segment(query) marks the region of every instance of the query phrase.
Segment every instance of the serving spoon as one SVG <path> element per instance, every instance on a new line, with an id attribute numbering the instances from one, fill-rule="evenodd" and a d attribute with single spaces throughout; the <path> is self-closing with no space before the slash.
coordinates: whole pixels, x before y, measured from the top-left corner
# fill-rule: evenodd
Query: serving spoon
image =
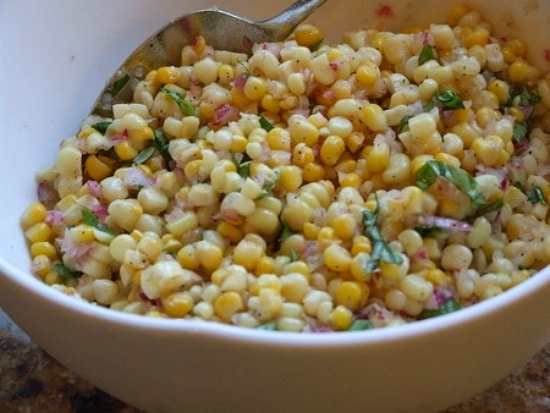
<path id="1" fill-rule="evenodd" d="M 193 44 L 199 35 L 214 49 L 250 53 L 253 44 L 259 42 L 280 42 L 290 35 L 295 28 L 327 0 L 298 0 L 275 17 L 260 22 L 251 20 L 217 8 L 201 9 L 179 17 L 154 34 L 139 46 L 118 69 L 108 82 L 96 101 L 92 113 L 105 117 L 112 117 L 112 106 L 117 103 L 125 103 L 131 100 L 134 87 L 151 69 L 172 65 L 180 65 L 181 51 L 185 45 Z"/>

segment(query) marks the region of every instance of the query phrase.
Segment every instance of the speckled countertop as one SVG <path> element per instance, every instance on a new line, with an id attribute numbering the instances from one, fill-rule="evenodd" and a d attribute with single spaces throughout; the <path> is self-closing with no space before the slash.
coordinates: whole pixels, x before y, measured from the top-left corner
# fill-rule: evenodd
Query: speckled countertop
<path id="1" fill-rule="evenodd" d="M 0 310 L 0 413 L 141 413 L 136 409 L 126 405 L 92 386 L 59 364 L 40 349 Z M 508 377 L 486 391 L 440 413 L 541 413 L 550 412 L 550 343 L 524 366 Z"/>

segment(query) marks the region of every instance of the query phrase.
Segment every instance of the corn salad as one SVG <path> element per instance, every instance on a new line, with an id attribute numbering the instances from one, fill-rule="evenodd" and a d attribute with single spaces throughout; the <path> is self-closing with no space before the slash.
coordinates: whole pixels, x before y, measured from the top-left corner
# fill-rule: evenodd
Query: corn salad
<path id="1" fill-rule="evenodd" d="M 207 320 L 245 327 L 297 332 L 350 331 L 397 325 L 448 313 L 500 294 L 530 277 L 550 262 L 548 119 L 550 80 L 526 60 L 528 46 L 521 40 L 496 37 L 480 13 L 460 3 L 452 9 L 447 22 L 395 33 L 374 28 L 344 34 L 341 45 L 324 43 L 321 29 L 305 22 L 285 42 L 254 44 L 251 55 L 214 50 L 201 37 L 181 51 L 181 65 L 153 69 L 135 86 L 132 103 L 114 104 L 112 119 L 93 115 L 85 120 L 77 134 L 63 141 L 54 164 L 38 173 L 38 201 L 28 206 L 20 221 L 29 244 L 33 273 L 54 288 L 89 302 L 123 312 L 158 317 Z"/>

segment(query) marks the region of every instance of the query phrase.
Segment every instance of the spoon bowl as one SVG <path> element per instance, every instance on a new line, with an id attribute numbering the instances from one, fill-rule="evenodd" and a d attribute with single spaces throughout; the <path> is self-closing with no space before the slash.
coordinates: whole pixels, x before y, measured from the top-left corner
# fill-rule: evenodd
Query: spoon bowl
<path id="1" fill-rule="evenodd" d="M 294 29 L 327 0 L 298 0 L 275 17 L 259 22 L 216 8 L 208 8 L 195 11 L 182 16 L 172 21 L 150 37 L 137 48 L 116 71 L 100 94 L 93 107 L 93 113 L 105 117 L 112 117 L 112 106 L 117 103 L 123 103 L 131 100 L 133 87 L 151 70 L 158 67 L 172 65 L 179 65 L 182 48 L 186 45 L 193 44 L 200 35 L 216 50 L 225 50 L 236 52 L 250 53 L 253 43 L 282 41 L 291 34 Z"/>

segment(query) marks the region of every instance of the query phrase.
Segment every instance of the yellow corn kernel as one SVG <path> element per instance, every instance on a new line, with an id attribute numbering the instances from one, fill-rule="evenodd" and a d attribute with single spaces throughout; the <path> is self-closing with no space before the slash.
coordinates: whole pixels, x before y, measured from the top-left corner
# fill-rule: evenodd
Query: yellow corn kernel
<path id="1" fill-rule="evenodd" d="M 366 253 L 370 253 L 372 249 L 372 246 L 370 241 L 368 237 L 362 235 L 358 235 L 353 238 L 353 241 L 351 249 L 351 255 L 355 257 L 358 254 L 362 252 Z"/>
<path id="2" fill-rule="evenodd" d="M 176 255 L 176 260 L 180 263 L 183 268 L 191 270 L 195 270 L 199 267 L 200 263 L 196 249 L 195 245 L 191 244 L 187 244 L 180 249 L 179 250 Z"/>
<path id="3" fill-rule="evenodd" d="M 88 225 L 83 224 L 72 228 L 71 230 L 71 234 L 75 241 L 82 243 L 88 243 L 94 241 L 95 239 L 94 229 Z"/>
<path id="4" fill-rule="evenodd" d="M 486 45 L 490 34 L 488 30 L 484 28 L 479 28 L 474 31 L 466 36 L 463 41 L 464 46 L 469 49 L 474 46 L 482 46 Z"/>
<path id="5" fill-rule="evenodd" d="M 21 227 L 25 230 L 36 224 L 44 221 L 47 215 L 47 209 L 42 203 L 38 202 L 33 202 L 26 208 L 21 217 Z"/>
<path id="6" fill-rule="evenodd" d="M 231 317 L 240 311 L 244 308 L 243 301 L 241 295 L 236 292 L 231 291 L 221 293 L 215 300 L 214 303 L 214 313 L 221 319 L 226 322 L 231 322 Z"/>
<path id="7" fill-rule="evenodd" d="M 403 254 L 400 254 L 403 261 L 402 264 L 398 264 L 386 261 L 380 261 L 379 266 L 383 277 L 388 280 L 393 281 L 399 281 L 407 275 L 409 268 L 409 260 L 407 256 Z"/>
<path id="8" fill-rule="evenodd" d="M 257 101 L 261 100 L 263 96 L 267 93 L 267 85 L 263 79 L 255 76 L 248 76 L 243 89 L 244 94 L 249 100 L 253 101 Z"/>
<path id="9" fill-rule="evenodd" d="M 165 66 L 157 69 L 156 76 L 156 81 L 163 84 L 174 83 L 178 81 L 180 77 L 180 73 L 175 66 Z"/>
<path id="10" fill-rule="evenodd" d="M 330 320 L 333 328 L 338 331 L 342 331 L 348 329 L 351 324 L 353 320 L 353 314 L 349 309 L 342 305 L 338 305 L 334 309 L 330 315 Z"/>
<path id="11" fill-rule="evenodd" d="M 444 152 L 440 152 L 434 156 L 434 159 L 438 161 L 446 163 L 452 165 L 456 167 L 460 167 L 461 163 L 459 159 L 458 158 L 454 156 Z"/>
<path id="12" fill-rule="evenodd" d="M 320 228 L 315 224 L 310 222 L 306 222 L 303 227 L 303 231 L 305 238 L 312 240 L 317 239 L 318 234 Z"/>
<path id="13" fill-rule="evenodd" d="M 289 126 L 288 129 L 290 133 L 292 145 L 296 146 L 300 143 L 304 143 L 310 148 L 314 147 L 317 143 L 319 139 L 319 130 L 311 123 L 307 119 L 300 115 L 294 115 L 289 118 L 288 122 Z"/>
<path id="14" fill-rule="evenodd" d="M 56 270 L 50 270 L 44 277 L 44 282 L 48 285 L 52 285 L 61 283 L 61 277 Z"/>
<path id="15" fill-rule="evenodd" d="M 331 244 L 335 242 L 336 241 L 334 229 L 332 227 L 324 226 L 319 229 L 317 235 L 317 240 L 321 245 L 326 246 Z"/>
<path id="16" fill-rule="evenodd" d="M 208 272 L 211 272 L 217 269 L 220 265 L 222 261 L 223 257 L 223 252 L 221 248 L 217 245 L 212 242 L 206 241 L 200 241 L 196 243 L 196 255 L 199 262 L 203 269 Z"/>
<path id="17" fill-rule="evenodd" d="M 259 276 L 263 274 L 268 274 L 273 273 L 275 267 L 274 260 L 272 257 L 266 256 L 262 256 L 264 257 L 261 257 L 255 270 L 255 274 Z"/>
<path id="18" fill-rule="evenodd" d="M 294 261 L 287 264 L 283 267 L 283 274 L 295 273 L 299 273 L 303 275 L 304 275 L 308 280 L 311 274 L 310 268 L 304 261 L 298 260 L 299 261 Z"/>
<path id="19" fill-rule="evenodd" d="M 304 181 L 309 182 L 314 182 L 322 180 L 325 176 L 325 168 L 317 163 L 309 163 L 303 167 L 302 177 Z"/>
<path id="20" fill-rule="evenodd" d="M 355 281 L 344 281 L 336 288 L 334 300 L 337 306 L 341 305 L 353 311 L 359 309 L 366 301 L 368 297 L 369 289 L 366 284 Z"/>
<path id="21" fill-rule="evenodd" d="M 313 149 L 309 147 L 304 143 L 298 143 L 294 148 L 292 154 L 292 163 L 303 168 L 313 162 L 315 157 L 314 156 Z"/>
<path id="22" fill-rule="evenodd" d="M 510 155 L 505 149 L 502 139 L 497 135 L 489 135 L 488 137 L 475 139 L 472 144 L 472 148 L 480 161 L 487 166 L 498 167 L 505 163 L 508 159 Z"/>
<path id="23" fill-rule="evenodd" d="M 293 192 L 297 190 L 302 185 L 303 181 L 302 174 L 302 170 L 300 167 L 292 165 L 284 166 L 280 169 L 279 179 L 278 184 L 287 192 Z"/>
<path id="24" fill-rule="evenodd" d="M 323 39 L 323 34 L 321 30 L 317 27 L 311 24 L 307 23 L 302 23 L 295 29 L 294 33 L 294 37 L 296 41 L 300 46 L 304 46 L 313 49 L 317 47 Z"/>
<path id="25" fill-rule="evenodd" d="M 347 213 L 340 215 L 336 216 L 332 223 L 332 227 L 336 236 L 343 240 L 348 240 L 352 238 L 355 234 L 357 224 L 352 214 Z"/>
<path id="26" fill-rule="evenodd" d="M 450 281 L 450 277 L 442 270 L 438 268 L 430 268 L 419 272 L 419 275 L 426 279 L 426 280 L 430 282 L 435 286 L 444 286 L 448 285 Z"/>
<path id="27" fill-rule="evenodd" d="M 182 244 L 180 240 L 175 239 L 173 235 L 171 234 L 166 234 L 161 237 L 163 251 L 171 253 L 177 253 L 178 250 L 182 248 Z"/>
<path id="28" fill-rule="evenodd" d="M 522 60 L 515 60 L 508 68 L 508 78 L 511 82 L 515 83 L 519 83 L 527 81 L 532 81 L 538 77 L 538 70 L 533 66 L 529 65 L 526 61 Z"/>
<path id="29" fill-rule="evenodd" d="M 497 111 L 489 107 L 485 106 L 477 110 L 476 115 L 476 120 L 480 127 L 485 128 L 492 122 L 499 119 L 501 116 Z"/>
<path id="30" fill-rule="evenodd" d="M 218 69 L 218 78 L 220 83 L 226 85 L 233 81 L 235 77 L 235 73 L 234 69 L 231 65 L 227 64 L 222 64 Z"/>
<path id="31" fill-rule="evenodd" d="M 233 243 L 239 242 L 244 236 L 243 231 L 239 227 L 235 226 L 230 223 L 226 221 L 222 221 L 217 225 L 216 230 L 219 234 L 228 239 Z"/>
<path id="32" fill-rule="evenodd" d="M 361 85 L 365 86 L 369 86 L 374 84 L 378 80 L 380 76 L 380 72 L 378 67 L 374 63 L 370 62 L 366 62 L 357 68 L 356 72 L 356 76 L 357 80 Z"/>
<path id="33" fill-rule="evenodd" d="M 284 129 L 279 127 L 275 127 L 268 132 L 265 139 L 269 146 L 273 150 L 282 150 L 289 151 L 291 146 L 291 142 L 289 133 Z"/>
<path id="34" fill-rule="evenodd" d="M 353 278 L 358 281 L 362 282 L 366 280 L 369 275 L 365 270 L 367 264 L 370 258 L 369 252 L 359 252 L 355 255 L 354 255 L 351 261 L 349 271 Z"/>
<path id="35" fill-rule="evenodd" d="M 84 165 L 86 173 L 93 179 L 97 181 L 100 181 L 109 176 L 113 173 L 114 169 L 111 164 L 107 162 L 101 157 L 92 154 L 87 157 Z"/>
<path id="36" fill-rule="evenodd" d="M 527 55 L 527 44 L 523 40 L 519 39 L 512 39 L 506 43 L 502 48 L 503 55 L 505 52 L 508 56 L 505 55 L 505 59 L 507 63 L 511 63 L 514 59 L 519 58 L 525 58 Z M 506 60 L 506 56 L 512 58 L 510 61 Z"/>
<path id="37" fill-rule="evenodd" d="M 510 96 L 510 86 L 505 81 L 498 79 L 492 79 L 487 86 L 487 90 L 492 93 L 497 97 L 499 104 L 503 105 L 507 102 Z"/>
<path id="38" fill-rule="evenodd" d="M 43 242 L 48 241 L 51 234 L 51 229 L 49 225 L 44 222 L 38 222 L 25 230 L 25 236 L 31 244 L 39 242 Z"/>
<path id="39" fill-rule="evenodd" d="M 148 140 L 152 140 L 154 137 L 154 132 L 152 128 L 148 126 L 146 126 L 146 127 L 138 129 L 131 130 L 129 136 L 132 142 L 136 142 L 141 143 Z"/>
<path id="40" fill-rule="evenodd" d="M 447 24 L 452 27 L 456 26 L 462 17 L 470 11 L 470 10 L 469 6 L 463 3 L 456 3 L 451 9 L 448 15 L 447 20 Z"/>
<path id="41" fill-rule="evenodd" d="M 323 142 L 321 146 L 320 153 L 320 158 L 323 163 L 331 166 L 336 164 L 345 150 L 346 146 L 345 142 L 340 136 L 336 135 L 329 135 Z"/>
<path id="42" fill-rule="evenodd" d="M 339 181 L 341 187 L 348 187 L 359 188 L 359 187 L 362 183 L 361 177 L 356 173 L 347 173 L 340 178 Z"/>
<path id="43" fill-rule="evenodd" d="M 274 113 L 279 113 L 281 109 L 280 103 L 280 99 L 276 99 L 272 94 L 268 93 L 266 93 L 262 98 L 260 103 L 262 108 L 271 113 L 276 114 Z"/>
<path id="44" fill-rule="evenodd" d="M 330 269 L 334 271 L 341 272 L 347 271 L 349 269 L 351 262 L 351 256 L 349 251 L 345 248 L 335 243 L 331 243 L 324 251 L 322 256 L 326 266 Z"/>
<path id="45" fill-rule="evenodd" d="M 390 150 L 389 145 L 385 142 L 376 142 L 368 153 L 366 157 L 366 166 L 368 170 L 374 173 L 381 172 L 385 170 L 389 166 L 390 160 Z"/>
<path id="46" fill-rule="evenodd" d="M 50 259 L 54 259 L 57 255 L 57 251 L 54 245 L 49 242 L 45 241 L 41 241 L 32 244 L 30 250 L 32 258 L 41 255 L 45 256 Z"/>
<path id="47" fill-rule="evenodd" d="M 243 110 L 248 107 L 248 106 L 251 102 L 246 96 L 243 91 L 234 87 L 230 90 L 231 102 L 237 109 L 242 110 Z"/>
<path id="48" fill-rule="evenodd" d="M 116 144 L 114 148 L 115 152 L 120 159 L 123 160 L 131 160 L 135 158 L 138 154 L 138 152 L 131 144 L 127 139 Z"/>
<path id="49" fill-rule="evenodd" d="M 197 36 L 193 44 L 193 49 L 197 54 L 201 54 L 204 50 L 206 46 L 206 38 L 205 40 L 204 36 Z"/>
<path id="50" fill-rule="evenodd" d="M 379 105 L 372 103 L 368 103 L 363 109 L 362 115 L 362 119 L 368 128 L 374 132 L 382 133 L 388 129 L 388 125 L 384 111 Z"/>
<path id="51" fill-rule="evenodd" d="M 179 293 L 174 293 L 165 298 L 162 299 L 162 308 L 165 313 L 171 317 L 182 318 L 189 314 L 192 309 L 194 305 L 194 301 L 192 297 L 189 293 L 185 292 L 177 292 Z"/>
<path id="52" fill-rule="evenodd" d="M 39 277 L 44 278 L 52 269 L 52 264 L 51 259 L 44 255 L 38 255 L 33 257 L 32 262 L 32 272 Z"/>

